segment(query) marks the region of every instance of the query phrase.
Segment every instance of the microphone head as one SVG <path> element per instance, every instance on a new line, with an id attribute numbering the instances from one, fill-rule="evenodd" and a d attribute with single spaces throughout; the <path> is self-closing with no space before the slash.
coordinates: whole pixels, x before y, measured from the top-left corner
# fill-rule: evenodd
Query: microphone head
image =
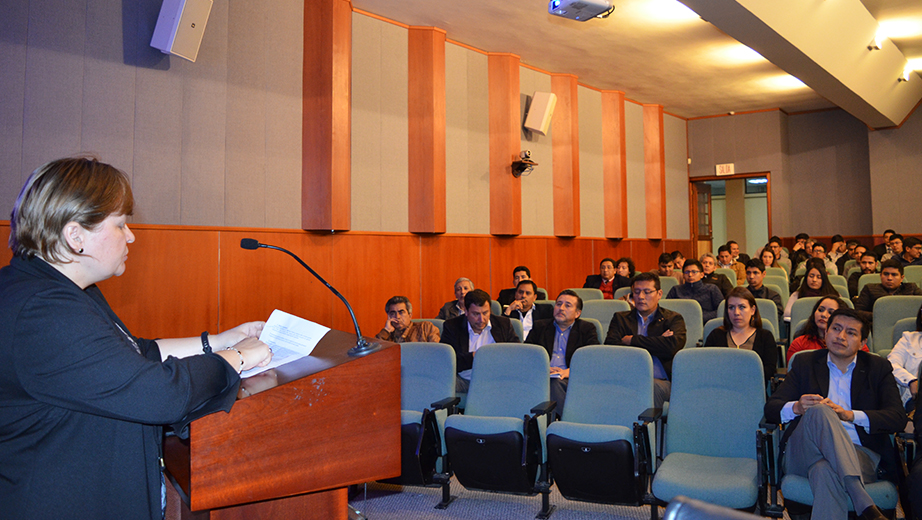
<path id="1" fill-rule="evenodd" d="M 242 238 L 240 244 L 241 248 L 249 250 L 254 250 L 258 249 L 259 245 L 260 245 L 258 241 L 254 239 L 250 238 Z"/>

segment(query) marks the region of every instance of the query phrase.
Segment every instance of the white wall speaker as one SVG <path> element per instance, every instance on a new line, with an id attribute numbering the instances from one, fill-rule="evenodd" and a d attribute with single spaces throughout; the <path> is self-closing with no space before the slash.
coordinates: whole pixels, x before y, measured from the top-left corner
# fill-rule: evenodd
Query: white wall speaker
<path id="1" fill-rule="evenodd" d="M 557 96 L 552 93 L 535 91 L 523 126 L 527 129 L 546 136 L 557 101 Z"/>
<path id="2" fill-rule="evenodd" d="M 172 54 L 191 61 L 195 62 L 214 0 L 164 0 L 161 9 L 155 28 L 151 42 L 151 46 L 160 50 L 166 54 Z"/>

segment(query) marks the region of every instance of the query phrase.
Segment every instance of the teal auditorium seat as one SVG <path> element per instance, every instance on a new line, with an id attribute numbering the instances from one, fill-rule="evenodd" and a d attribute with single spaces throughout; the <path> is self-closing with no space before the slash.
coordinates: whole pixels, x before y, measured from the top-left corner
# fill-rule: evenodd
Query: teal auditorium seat
<path id="1" fill-rule="evenodd" d="M 549 358 L 546 350 L 542 346 L 514 343 L 498 343 L 481 347 L 474 358 L 472 376 L 464 414 L 448 416 L 445 425 L 445 436 L 453 471 L 464 488 L 529 495 L 542 494 L 542 509 L 537 517 L 546 519 L 552 511 L 549 502 L 550 482 L 546 462 L 545 435 L 547 416 L 553 409 L 554 403 L 549 400 Z"/>
<path id="2" fill-rule="evenodd" d="M 783 305 L 786 305 L 789 298 L 790 297 L 789 284 L 786 277 L 776 276 L 770 276 L 766 275 L 763 279 L 763 285 L 773 286 L 781 296 Z"/>
<path id="3" fill-rule="evenodd" d="M 660 277 L 660 283 L 662 292 L 664 296 L 668 294 L 669 290 L 679 284 L 678 280 L 673 277 Z"/>
<path id="4" fill-rule="evenodd" d="M 502 314 L 502 307 L 500 303 L 498 301 L 494 300 L 490 300 L 490 303 L 491 313 L 498 316 Z"/>
<path id="5" fill-rule="evenodd" d="M 581 318 L 591 318 L 599 321 L 602 328 L 602 343 L 607 335 L 608 331 L 613 315 L 617 312 L 630 311 L 630 306 L 626 301 L 620 300 L 589 300 L 583 302 L 583 309 L 581 314 Z"/>
<path id="6" fill-rule="evenodd" d="M 787 278 L 787 272 L 783 268 L 779 267 L 766 267 L 765 274 L 767 276 L 777 276 L 783 278 Z"/>
<path id="7" fill-rule="evenodd" d="M 922 296 L 887 296 L 880 298 L 874 303 L 873 312 L 873 337 L 880 338 L 871 348 L 874 353 L 885 349 L 892 349 L 893 345 L 888 343 L 893 336 L 894 325 L 901 319 L 910 317 L 915 318 L 922 303 Z"/>
<path id="8" fill-rule="evenodd" d="M 613 294 L 613 298 L 617 300 L 623 298 L 631 293 L 631 287 L 622 287 L 615 290 Z"/>
<path id="9" fill-rule="evenodd" d="M 572 288 L 568 290 L 574 291 L 584 302 L 588 300 L 599 300 L 603 299 L 603 295 L 602 291 L 598 289 L 588 288 Z"/>
<path id="10" fill-rule="evenodd" d="M 864 286 L 870 283 L 880 283 L 880 273 L 870 273 L 868 274 L 864 274 L 859 277 L 858 286 L 858 294 L 860 294 Z"/>
<path id="11" fill-rule="evenodd" d="M 695 346 L 703 341 L 703 313 L 700 305 L 696 300 L 686 299 L 663 299 L 659 300 L 659 305 L 682 315 L 686 326 L 686 339 L 685 348 L 690 348 Z"/>
<path id="12" fill-rule="evenodd" d="M 733 287 L 737 286 L 737 276 L 736 271 L 730 268 L 716 268 L 715 271 L 716 273 L 725 275 L 730 282 Z"/>
<path id="13" fill-rule="evenodd" d="M 439 319 L 412 319 L 411 321 L 416 323 L 425 322 L 429 322 L 433 324 L 438 330 L 440 335 L 442 334 L 443 326 L 445 320 Z"/>
<path id="14" fill-rule="evenodd" d="M 547 430 L 549 465 L 559 491 L 567 499 L 611 504 L 642 505 L 653 462 L 650 426 L 659 413 L 653 410 L 653 359 L 645 349 L 602 345 L 581 347 L 572 356 L 565 409 L 561 420 L 552 423 Z"/>
<path id="15" fill-rule="evenodd" d="M 593 318 L 581 316 L 581 319 L 591 324 L 595 327 L 598 338 L 598 344 L 604 344 L 605 337 L 603 334 L 603 328 L 599 320 Z"/>
<path id="16" fill-rule="evenodd" d="M 514 330 L 516 334 L 519 338 L 520 342 L 524 342 L 525 338 L 523 322 L 517 318 L 510 318 L 510 321 Z"/>
<path id="17" fill-rule="evenodd" d="M 665 425 L 665 458 L 653 478 L 652 493 L 659 503 L 670 501 L 680 495 L 735 509 L 747 509 L 755 507 L 766 490 L 758 462 L 759 450 L 756 440 L 765 401 L 764 376 L 760 357 L 752 351 L 722 348 L 700 348 L 678 352 L 673 363 L 673 377 L 668 420 Z"/>

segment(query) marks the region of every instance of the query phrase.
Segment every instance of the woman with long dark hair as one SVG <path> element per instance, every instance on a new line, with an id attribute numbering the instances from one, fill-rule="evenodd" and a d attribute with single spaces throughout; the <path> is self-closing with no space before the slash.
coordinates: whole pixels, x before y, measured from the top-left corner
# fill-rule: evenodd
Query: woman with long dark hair
<path id="1" fill-rule="evenodd" d="M 798 298 L 833 295 L 838 297 L 839 293 L 829 280 L 825 265 L 822 259 L 816 258 L 811 258 L 805 262 L 805 273 L 797 290 L 790 295 L 784 313 L 784 320 L 789 322 L 791 319 L 791 311 L 794 303 Z"/>
<path id="2" fill-rule="evenodd" d="M 756 301 L 748 289 L 741 287 L 735 287 L 730 292 L 725 302 L 725 311 L 723 319 L 723 326 L 719 327 L 710 333 L 704 344 L 707 347 L 726 347 L 752 350 L 758 354 L 762 360 L 765 377 L 767 381 L 775 373 L 777 365 L 777 348 L 774 337 L 771 332 L 762 328 L 762 321 Z"/>

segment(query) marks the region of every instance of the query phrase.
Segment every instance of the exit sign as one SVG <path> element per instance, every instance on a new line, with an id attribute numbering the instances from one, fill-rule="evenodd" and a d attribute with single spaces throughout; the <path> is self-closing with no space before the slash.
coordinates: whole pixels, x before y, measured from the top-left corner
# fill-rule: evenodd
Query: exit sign
<path id="1" fill-rule="evenodd" d="M 716 164 L 716 175 L 719 176 L 734 175 L 734 163 L 728 163 L 724 164 Z"/>

